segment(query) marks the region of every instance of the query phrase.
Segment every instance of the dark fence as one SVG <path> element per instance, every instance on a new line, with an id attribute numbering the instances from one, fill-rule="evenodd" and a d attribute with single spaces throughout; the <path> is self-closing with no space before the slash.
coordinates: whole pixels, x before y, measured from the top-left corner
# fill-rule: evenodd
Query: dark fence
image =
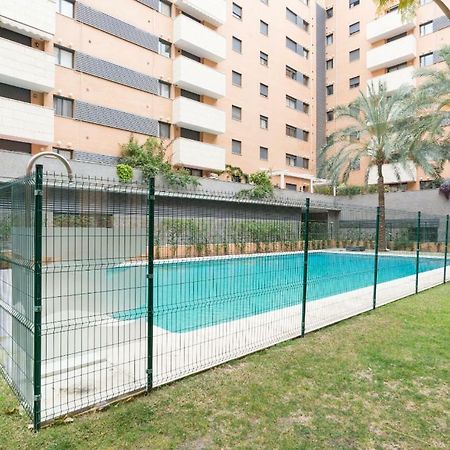
<path id="1" fill-rule="evenodd" d="M 137 392 L 144 391 L 348 318 L 448 280 L 449 218 L 367 208 L 333 209 L 316 202 L 299 202 L 268 199 L 259 201 L 199 191 L 181 192 L 149 186 L 125 185 L 95 178 L 73 180 L 53 175 L 42 176 L 41 166 L 34 175 L 0 187 L 0 369 L 38 428 L 41 423 Z"/>

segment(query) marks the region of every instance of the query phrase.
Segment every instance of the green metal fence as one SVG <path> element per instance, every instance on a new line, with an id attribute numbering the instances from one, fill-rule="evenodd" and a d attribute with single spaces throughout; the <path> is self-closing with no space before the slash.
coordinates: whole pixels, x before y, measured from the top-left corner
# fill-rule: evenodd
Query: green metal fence
<path id="1" fill-rule="evenodd" d="M 449 218 L 386 209 L 384 217 L 379 209 L 326 204 L 316 200 L 269 199 L 256 201 L 222 193 L 176 191 L 155 186 L 153 179 L 148 185 L 125 185 L 107 180 L 88 178 L 69 181 L 66 177 L 42 173 L 41 166 L 34 175 L 0 187 L 0 370 L 16 393 L 38 429 L 41 423 L 137 392 L 143 392 L 172 381 L 348 318 L 448 280 Z"/>

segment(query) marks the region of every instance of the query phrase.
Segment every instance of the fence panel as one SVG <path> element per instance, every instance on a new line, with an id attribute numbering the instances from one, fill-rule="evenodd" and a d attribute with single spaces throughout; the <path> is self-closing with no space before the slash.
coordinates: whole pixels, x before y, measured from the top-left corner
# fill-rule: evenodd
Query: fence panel
<path id="1" fill-rule="evenodd" d="M 386 250 L 380 248 L 380 262 L 378 271 L 379 283 L 377 290 L 378 294 L 377 305 L 383 305 L 415 293 L 421 270 L 428 271 L 432 268 L 421 264 L 420 247 L 418 243 L 424 237 L 422 233 L 422 226 L 418 222 L 423 223 L 422 215 L 418 213 L 387 209 L 386 214 L 384 231 L 381 231 L 385 237 Z M 433 265 L 442 265 L 441 261 L 433 261 Z"/>
<path id="2" fill-rule="evenodd" d="M 447 217 L 431 216 L 432 215 L 421 214 L 420 229 L 420 244 L 418 281 L 417 290 L 421 291 L 443 283 L 444 277 L 447 277 L 446 263 L 448 263 L 445 258 L 445 246 L 448 239 L 447 234 Z"/>
<path id="3" fill-rule="evenodd" d="M 35 182 L 34 175 L 0 186 L 0 371 L 18 397 L 21 403 L 29 415 L 33 416 L 35 399 L 34 394 L 34 296 L 34 264 Z"/>
<path id="4" fill-rule="evenodd" d="M 146 388 L 147 384 L 147 279 L 148 207 L 146 187 L 118 185 L 106 180 L 87 179 L 70 182 L 64 177 L 47 176 L 44 183 L 43 275 L 42 364 L 42 420 L 44 421 Z"/>
<path id="5" fill-rule="evenodd" d="M 155 253 L 155 275 L 154 344 L 155 348 L 154 383 L 159 385 L 300 335 L 301 331 L 301 299 L 303 283 L 303 247 L 301 227 L 302 208 L 237 201 L 236 199 L 188 198 L 174 196 L 167 192 L 159 192 L 156 198 Z"/>
<path id="6" fill-rule="evenodd" d="M 312 331 L 369 310 L 373 308 L 374 280 L 374 273 L 376 258 L 375 250 L 377 219 L 377 213 L 376 208 L 347 208 L 343 210 L 328 210 L 325 215 L 320 205 L 315 205 L 313 201 L 311 205 L 310 242 L 310 258 L 308 280 L 308 299 L 306 309 L 306 331 Z"/>

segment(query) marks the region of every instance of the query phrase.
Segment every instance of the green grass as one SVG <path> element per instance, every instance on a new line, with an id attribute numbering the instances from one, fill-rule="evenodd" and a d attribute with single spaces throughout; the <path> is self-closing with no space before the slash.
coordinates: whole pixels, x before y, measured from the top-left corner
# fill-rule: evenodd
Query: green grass
<path id="1" fill-rule="evenodd" d="M 27 429 L 28 420 L 18 408 L 16 400 L 3 381 L 0 382 L 0 449 L 140 448 L 159 449 L 207 449 L 211 448 L 274 449 L 401 449 L 450 448 L 450 395 L 449 391 L 450 347 L 450 286 L 437 288 L 309 335 L 304 339 L 294 340 L 156 390 L 149 395 L 115 405 L 104 411 L 78 417 L 70 424 L 60 423 L 35 434 Z"/>

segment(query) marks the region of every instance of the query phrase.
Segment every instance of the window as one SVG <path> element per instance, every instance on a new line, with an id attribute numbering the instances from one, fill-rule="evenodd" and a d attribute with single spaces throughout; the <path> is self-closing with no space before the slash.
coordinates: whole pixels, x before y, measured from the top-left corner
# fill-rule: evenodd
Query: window
<path id="1" fill-rule="evenodd" d="M 334 13 L 333 7 L 331 7 L 326 9 L 326 18 L 329 19 L 333 17 Z"/>
<path id="2" fill-rule="evenodd" d="M 260 33 L 267 36 L 269 32 L 269 25 L 265 22 L 261 20 L 260 21 Z"/>
<path id="3" fill-rule="evenodd" d="M 309 27 L 309 23 L 303 19 L 294 12 L 288 8 L 286 8 L 286 16 L 287 20 L 288 20 L 306 31 L 308 31 Z"/>
<path id="4" fill-rule="evenodd" d="M 420 0 L 420 5 L 423 6 L 427 4 L 432 2 L 432 0 Z"/>
<path id="5" fill-rule="evenodd" d="M 264 97 L 268 97 L 269 87 L 266 85 L 262 83 L 260 83 L 260 95 Z"/>
<path id="6" fill-rule="evenodd" d="M 239 73 L 235 71 L 232 71 L 232 83 L 234 86 L 241 87 L 242 85 L 242 74 Z"/>
<path id="7" fill-rule="evenodd" d="M 297 43 L 291 39 L 287 37 L 286 38 L 286 47 L 295 52 L 297 51 Z"/>
<path id="8" fill-rule="evenodd" d="M 286 47 L 291 50 L 302 56 L 304 56 L 307 60 L 309 56 L 309 50 L 299 44 L 293 40 L 286 36 Z"/>
<path id="9" fill-rule="evenodd" d="M 406 32 L 403 33 L 399 34 L 394 36 L 387 39 L 386 38 L 386 43 L 392 42 L 396 40 L 400 39 L 408 35 L 407 34 Z"/>
<path id="10" fill-rule="evenodd" d="M 200 57 L 189 52 L 185 50 L 182 50 L 181 53 L 181 55 L 185 57 L 193 60 L 197 62 L 201 63 L 202 61 L 201 57 Z"/>
<path id="11" fill-rule="evenodd" d="M 350 89 L 356 88 L 360 86 L 360 77 L 358 76 L 354 77 L 349 79 L 349 85 Z"/>
<path id="12" fill-rule="evenodd" d="M 349 7 L 350 9 L 355 7 L 359 5 L 360 4 L 360 0 L 349 0 Z"/>
<path id="13" fill-rule="evenodd" d="M 159 122 L 159 137 L 163 139 L 169 139 L 170 137 L 170 124 L 168 123 L 163 122 Z"/>
<path id="14" fill-rule="evenodd" d="M 181 128 L 180 131 L 180 135 L 183 139 L 184 138 L 196 141 L 201 141 L 201 133 L 197 131 L 185 128 Z"/>
<path id="15" fill-rule="evenodd" d="M 327 117 L 327 121 L 333 121 L 334 119 L 334 110 L 329 110 L 331 111 L 327 111 L 326 115 Z"/>
<path id="16" fill-rule="evenodd" d="M 237 19 L 242 20 L 242 18 L 243 12 L 242 7 L 235 3 L 233 3 L 232 8 L 232 13 L 233 17 Z"/>
<path id="17" fill-rule="evenodd" d="M 56 64 L 60 65 L 67 68 L 73 68 L 74 62 L 74 51 L 65 49 L 57 46 L 55 46 L 55 60 Z"/>
<path id="18" fill-rule="evenodd" d="M 360 22 L 356 22 L 356 23 L 350 25 L 349 28 L 349 35 L 352 35 L 358 33 L 360 30 Z"/>
<path id="19" fill-rule="evenodd" d="M 288 95 L 286 95 L 286 106 L 292 109 L 297 109 L 297 99 L 294 98 Z"/>
<path id="20" fill-rule="evenodd" d="M 420 56 L 420 67 L 423 67 L 431 65 L 434 63 L 434 57 L 433 52 L 431 52 Z"/>
<path id="21" fill-rule="evenodd" d="M 349 52 L 349 61 L 352 62 L 360 59 L 360 48 L 353 50 Z"/>
<path id="22" fill-rule="evenodd" d="M 286 135 L 292 137 L 296 137 L 297 135 L 297 131 L 296 127 L 294 127 L 290 125 L 287 124 L 286 127 Z"/>
<path id="23" fill-rule="evenodd" d="M 232 143 L 232 153 L 236 155 L 241 155 L 242 149 L 242 145 L 241 141 L 235 140 L 233 138 Z"/>
<path id="24" fill-rule="evenodd" d="M 260 128 L 263 129 L 268 129 L 268 121 L 269 121 L 268 117 L 261 115 L 260 116 Z"/>
<path id="25" fill-rule="evenodd" d="M 287 77 L 295 80 L 297 77 L 297 71 L 294 69 L 288 66 L 286 66 L 286 75 Z"/>
<path id="26" fill-rule="evenodd" d="M 260 64 L 266 66 L 268 66 L 268 58 L 269 58 L 268 54 L 265 53 L 261 51 L 260 54 Z"/>
<path id="27" fill-rule="evenodd" d="M 159 12 L 164 15 L 168 17 L 171 17 L 171 3 L 165 0 L 159 0 Z"/>
<path id="28" fill-rule="evenodd" d="M 164 40 L 160 39 L 159 42 L 159 51 L 158 49 L 159 54 L 165 57 L 170 58 L 171 54 L 171 44 L 168 42 Z"/>
<path id="29" fill-rule="evenodd" d="M 424 36 L 433 32 L 433 21 L 429 21 L 420 25 L 420 35 L 423 36 Z"/>
<path id="30" fill-rule="evenodd" d="M 74 1 L 72 0 L 58 0 L 57 5 L 57 12 L 68 17 L 74 18 Z"/>
<path id="31" fill-rule="evenodd" d="M 334 60 L 332 59 L 330 59 L 326 61 L 326 70 L 330 70 L 333 69 L 334 65 Z"/>
<path id="32" fill-rule="evenodd" d="M 389 67 L 386 69 L 386 73 L 394 72 L 395 71 L 400 70 L 407 67 L 407 63 L 406 62 L 393 66 Z"/>
<path id="33" fill-rule="evenodd" d="M 53 97 L 54 103 L 54 107 L 55 115 L 63 117 L 67 117 L 72 118 L 73 116 L 73 110 L 74 100 L 57 96 Z"/>
<path id="34" fill-rule="evenodd" d="M 233 36 L 232 41 L 232 47 L 233 51 L 234 51 L 238 53 L 242 53 L 242 41 L 236 37 Z"/>
<path id="35" fill-rule="evenodd" d="M 232 119 L 237 121 L 241 121 L 242 117 L 242 108 L 234 105 L 232 107 Z"/>
<path id="36" fill-rule="evenodd" d="M 293 191 L 297 191 L 297 185 L 292 183 L 285 183 L 285 186 L 286 190 Z"/>
<path id="37" fill-rule="evenodd" d="M 286 165 L 290 167 L 295 167 L 296 163 L 296 155 L 286 154 Z"/>
<path id="38" fill-rule="evenodd" d="M 68 160 L 73 159 L 73 150 L 69 149 L 58 148 L 54 147 L 53 150 L 53 152 L 58 154 L 62 156 Z"/>
<path id="39" fill-rule="evenodd" d="M 332 45 L 333 43 L 334 38 L 333 34 L 328 34 L 326 37 L 326 45 Z"/>
<path id="40" fill-rule="evenodd" d="M 183 97 L 188 98 L 195 101 L 199 102 L 201 101 L 201 97 L 199 94 L 183 89 L 181 89 L 180 94 Z"/>
<path id="41" fill-rule="evenodd" d="M 328 96 L 334 94 L 334 86 L 332 83 L 331 85 L 327 85 L 326 88 L 326 92 Z"/>
<path id="42" fill-rule="evenodd" d="M 289 66 L 286 66 L 286 75 L 287 77 L 300 82 L 306 86 L 308 86 L 309 82 L 309 77 L 305 75 L 293 68 Z"/>
<path id="43" fill-rule="evenodd" d="M 162 81 L 159 81 L 159 95 L 166 98 L 170 98 L 170 84 Z"/>
<path id="44" fill-rule="evenodd" d="M 268 159 L 268 148 L 264 147 L 260 147 L 260 153 L 259 151 L 260 157 L 259 155 L 260 160 L 267 161 Z"/>
<path id="45" fill-rule="evenodd" d="M 359 171 L 361 167 L 361 161 L 358 157 L 358 159 L 354 160 L 352 164 L 351 165 L 351 170 L 354 171 Z"/>
<path id="46" fill-rule="evenodd" d="M 203 177 L 203 170 L 191 168 L 186 168 L 186 169 L 191 176 L 198 177 Z"/>

